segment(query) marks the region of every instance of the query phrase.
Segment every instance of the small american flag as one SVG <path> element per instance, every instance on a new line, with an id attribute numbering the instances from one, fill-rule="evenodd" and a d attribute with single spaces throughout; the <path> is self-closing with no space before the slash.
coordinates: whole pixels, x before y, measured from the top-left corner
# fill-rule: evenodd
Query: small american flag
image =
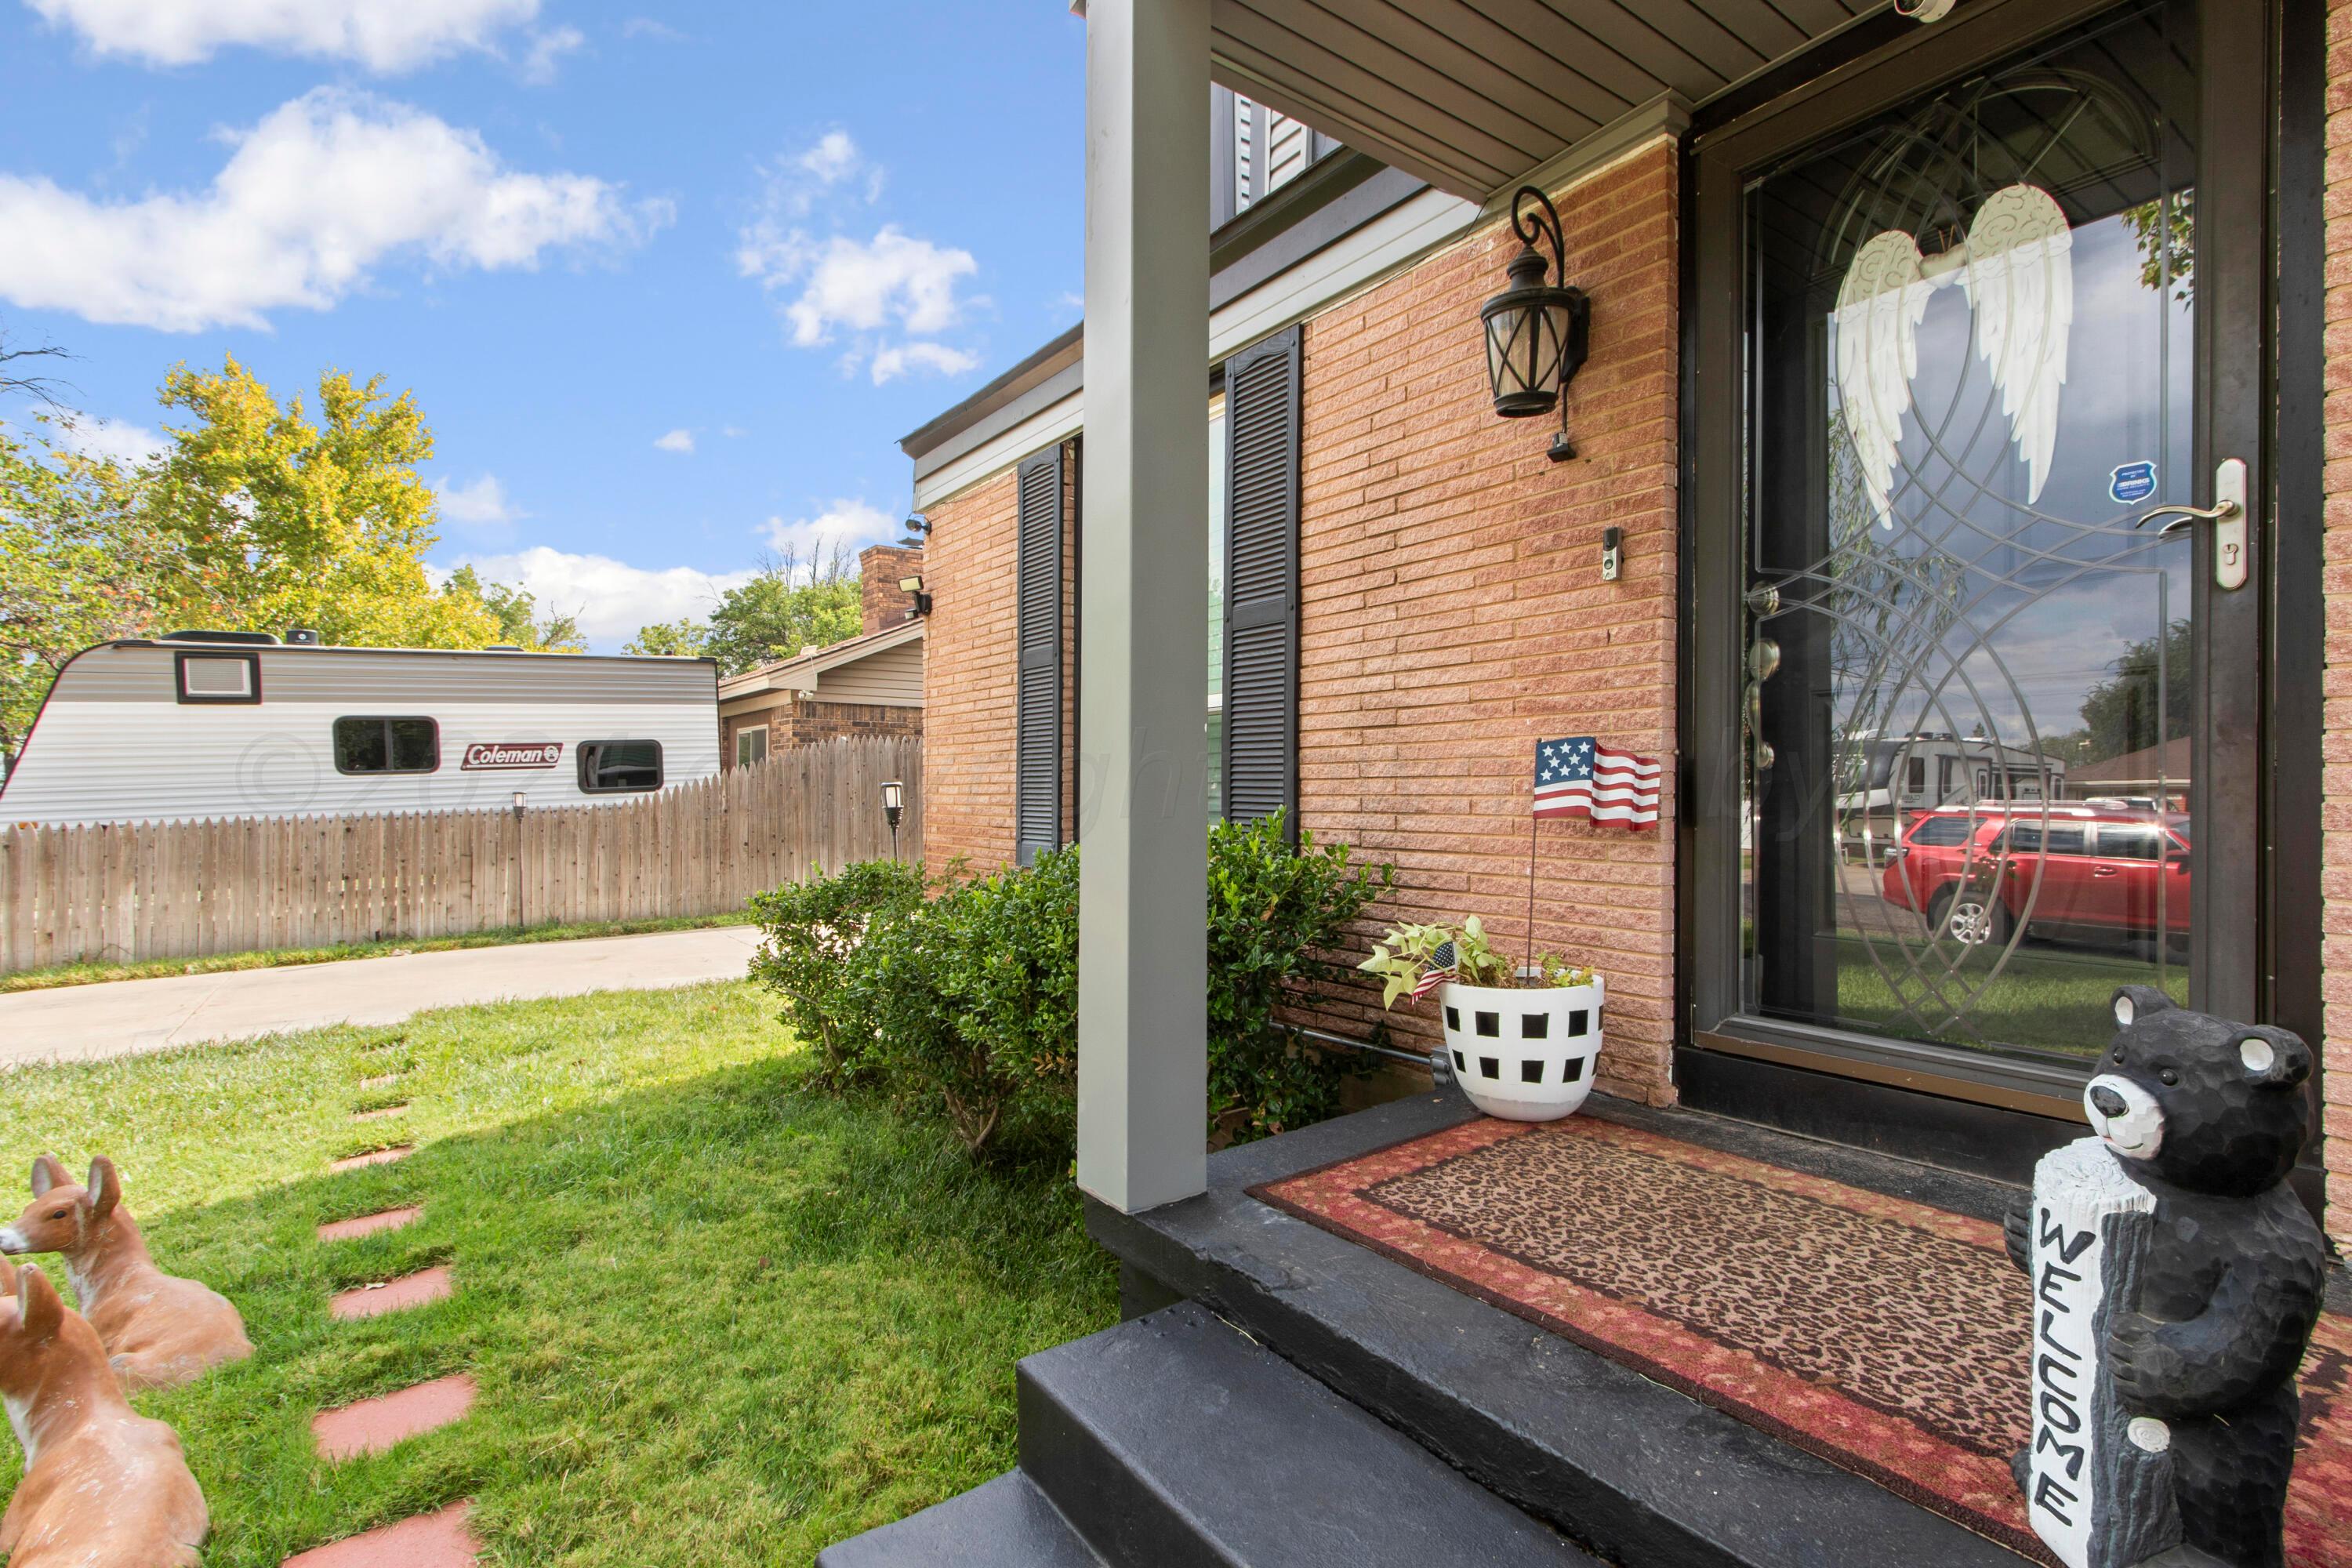
<path id="1" fill-rule="evenodd" d="M 1425 963 L 1425 966 L 1412 993 L 1412 1000 L 1417 1002 L 1446 982 L 1454 978 L 1458 972 L 1458 959 L 1454 942 L 1450 940 L 1437 947 Z"/>
<path id="2" fill-rule="evenodd" d="M 1655 760 L 1599 745 L 1591 736 L 1538 742 L 1534 807 L 1535 816 L 1584 816 L 1593 821 L 1617 824 L 1633 831 L 1655 826 L 1658 817 L 1661 764 Z"/>

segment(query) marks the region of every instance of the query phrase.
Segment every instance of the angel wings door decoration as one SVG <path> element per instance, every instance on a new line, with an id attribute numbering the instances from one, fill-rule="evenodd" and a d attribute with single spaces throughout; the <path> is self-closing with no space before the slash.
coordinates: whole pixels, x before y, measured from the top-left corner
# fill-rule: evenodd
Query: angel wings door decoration
<path id="1" fill-rule="evenodd" d="M 1843 419 L 1856 452 L 1863 482 L 1881 528 L 1893 528 L 1892 502 L 1905 417 L 1911 411 L 1919 327 L 1934 292 L 1958 282 L 1973 310 L 1975 347 L 1997 388 L 2012 442 L 2028 470 L 2028 506 L 2039 501 L 2056 445 L 2060 395 L 2066 380 L 2068 341 L 2074 312 L 2071 226 L 2055 199 L 2040 187 L 2016 183 L 1993 192 L 1979 209 L 1962 243 L 1927 258 L 1911 234 L 1897 229 L 1878 233 L 1860 247 L 1842 283 L 1835 306 L 1837 384 Z"/>

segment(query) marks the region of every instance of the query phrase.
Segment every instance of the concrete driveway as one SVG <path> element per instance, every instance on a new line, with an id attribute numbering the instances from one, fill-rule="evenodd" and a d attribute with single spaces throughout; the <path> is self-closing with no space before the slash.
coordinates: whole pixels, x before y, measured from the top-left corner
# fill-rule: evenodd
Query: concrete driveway
<path id="1" fill-rule="evenodd" d="M 743 976 L 760 939 L 757 927 L 742 927 L 528 943 L 247 971 L 71 986 L 0 995 L 0 1064 L 100 1058 L 339 1024 L 383 1025 L 431 1008 L 621 989 L 662 988 Z"/>

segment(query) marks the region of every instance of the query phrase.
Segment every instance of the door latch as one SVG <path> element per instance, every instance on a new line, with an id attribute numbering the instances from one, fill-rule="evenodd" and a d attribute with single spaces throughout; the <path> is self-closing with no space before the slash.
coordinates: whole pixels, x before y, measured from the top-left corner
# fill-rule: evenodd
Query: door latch
<path id="1" fill-rule="evenodd" d="M 2160 532 L 2168 535 L 2186 529 L 2197 521 L 2214 523 L 2212 541 L 2214 582 L 2217 587 L 2229 591 L 2242 587 L 2247 580 L 2247 464 L 2233 457 L 2220 463 L 2215 475 L 2215 505 L 2205 509 L 2183 505 L 2161 506 L 2144 513 L 2134 521 L 2137 528 L 2158 518 L 2172 518 Z"/>

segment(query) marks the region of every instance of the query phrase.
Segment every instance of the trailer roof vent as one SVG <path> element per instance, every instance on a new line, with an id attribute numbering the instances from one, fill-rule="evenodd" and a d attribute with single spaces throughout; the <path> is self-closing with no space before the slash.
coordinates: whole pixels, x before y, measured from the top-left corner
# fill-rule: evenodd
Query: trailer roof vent
<path id="1" fill-rule="evenodd" d="M 164 634 L 159 640 L 166 642 L 191 642 L 245 645 L 277 646 L 279 640 L 275 634 L 265 632 L 184 629 Z"/>
<path id="2" fill-rule="evenodd" d="M 483 651 L 512 653 L 519 653 L 525 651 L 518 645 L 505 644 L 503 645 L 490 645 Z"/>
<path id="3" fill-rule="evenodd" d="M 284 641 L 288 646 L 318 647 L 322 645 L 322 638 L 319 631 L 314 628 L 297 626 L 289 628 L 284 637 Z"/>

